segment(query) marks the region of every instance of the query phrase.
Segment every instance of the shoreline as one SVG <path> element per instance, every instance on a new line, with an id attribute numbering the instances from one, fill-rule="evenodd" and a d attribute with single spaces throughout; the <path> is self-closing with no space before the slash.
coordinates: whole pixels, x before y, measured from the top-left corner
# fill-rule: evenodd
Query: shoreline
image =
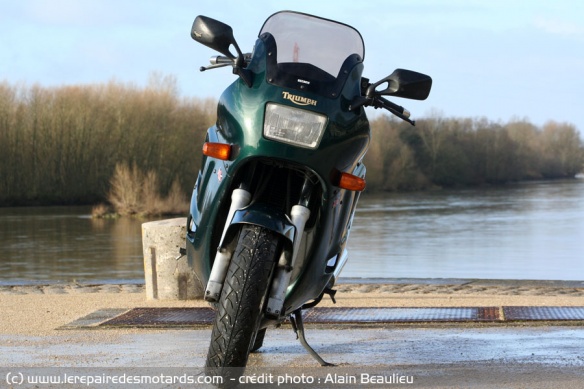
<path id="1" fill-rule="evenodd" d="M 412 294 L 426 294 L 430 293 L 447 294 L 475 294 L 479 293 L 501 295 L 561 295 L 584 296 L 584 281 L 566 280 L 522 280 L 500 279 L 470 279 L 448 278 L 341 278 L 334 287 L 340 292 Z M 12 283 L 0 283 L 0 295 L 49 294 L 77 294 L 100 293 L 145 293 L 145 283 L 128 279 L 123 282 L 78 282 L 68 283 L 56 282 Z"/>

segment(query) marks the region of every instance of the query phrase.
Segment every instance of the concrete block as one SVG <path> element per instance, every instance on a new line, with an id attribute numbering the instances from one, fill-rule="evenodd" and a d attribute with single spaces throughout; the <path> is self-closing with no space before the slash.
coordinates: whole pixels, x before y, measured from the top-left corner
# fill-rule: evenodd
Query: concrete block
<path id="1" fill-rule="evenodd" d="M 146 296 L 148 300 L 156 299 L 163 300 L 186 300 L 202 298 L 203 294 L 202 288 L 192 269 L 188 266 L 187 255 L 181 255 L 181 249 L 185 249 L 186 223 L 187 218 L 176 218 L 142 223 L 142 237 L 144 261 Z"/>

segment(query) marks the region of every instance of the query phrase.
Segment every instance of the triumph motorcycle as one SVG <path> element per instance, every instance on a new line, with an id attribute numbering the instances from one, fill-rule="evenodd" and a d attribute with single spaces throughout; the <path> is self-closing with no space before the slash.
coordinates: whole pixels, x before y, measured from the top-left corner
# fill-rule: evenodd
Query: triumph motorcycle
<path id="1" fill-rule="evenodd" d="M 386 78 L 374 83 L 363 77 L 364 43 L 361 34 L 349 25 L 303 13 L 284 11 L 273 14 L 264 22 L 251 53 L 243 53 L 235 40 L 231 26 L 205 16 L 197 16 L 190 33 L 194 40 L 222 54 L 211 58 L 211 65 L 199 70 L 203 71 L 228 66 L 238 78 L 222 93 L 218 103 L 216 124 L 208 129 L 202 152 L 202 163 L 192 195 L 186 235 L 187 256 L 205 299 L 217 310 L 206 365 L 208 374 L 230 376 L 242 375 L 250 353 L 261 348 L 267 329 L 289 320 L 303 346 L 322 365 L 328 365 L 306 342 L 301 312 L 316 306 L 326 295 L 334 300 L 334 286 L 348 258 L 346 246 L 360 193 L 365 189 L 366 168 L 362 161 L 370 141 L 370 128 L 364 107 L 382 108 L 414 125 L 407 110 L 382 96 L 424 100 L 429 94 L 432 82 L 430 76 L 399 68 Z"/>

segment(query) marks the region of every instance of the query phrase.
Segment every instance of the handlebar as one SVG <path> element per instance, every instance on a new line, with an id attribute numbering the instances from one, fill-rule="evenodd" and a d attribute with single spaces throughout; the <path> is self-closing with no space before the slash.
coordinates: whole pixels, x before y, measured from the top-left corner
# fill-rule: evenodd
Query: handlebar
<path id="1" fill-rule="evenodd" d="M 201 66 L 199 69 L 201 72 L 230 65 L 234 64 L 233 60 L 228 57 L 222 56 L 212 56 L 209 61 L 211 65 L 209 66 Z"/>
<path id="2" fill-rule="evenodd" d="M 411 113 L 407 109 L 392 102 L 380 96 L 374 98 L 374 103 L 372 105 L 376 108 L 378 107 L 375 102 L 379 102 L 380 108 L 384 108 L 391 112 L 391 113 L 414 126 L 415 126 L 415 121 L 411 120 L 410 117 Z"/>
<path id="3" fill-rule="evenodd" d="M 382 107 L 391 111 L 395 111 L 400 114 L 409 119 L 409 118 L 411 114 L 408 110 L 403 107 L 396 104 L 380 96 L 375 99 L 379 100 L 382 105 Z"/>
<path id="4" fill-rule="evenodd" d="M 224 56 L 212 56 L 209 61 L 212 65 L 225 64 L 225 65 L 234 63 L 233 62 L 233 60 L 228 57 Z"/>
<path id="5" fill-rule="evenodd" d="M 361 106 L 372 106 L 377 109 L 378 108 L 386 109 L 394 115 L 415 126 L 415 121 L 410 119 L 410 112 L 406 109 L 378 95 L 379 96 L 370 97 L 360 96 L 353 101 L 349 106 L 349 110 L 353 110 Z M 218 55 L 210 58 L 210 66 L 205 67 L 201 66 L 200 69 L 201 72 L 208 70 L 231 65 L 235 67 L 238 60 L 225 56 Z M 247 66 L 251 60 L 251 53 L 245 53 L 243 56 L 243 60 L 244 66 Z M 252 85 L 249 81 L 247 85 Z"/>
<path id="6" fill-rule="evenodd" d="M 392 102 L 380 96 L 375 96 L 370 98 L 363 96 L 359 96 L 350 103 L 349 108 L 350 111 L 354 110 L 362 106 L 371 106 L 375 108 L 381 108 L 386 109 L 396 116 L 409 123 L 415 126 L 415 121 L 410 119 L 410 113 L 407 109 Z"/>
<path id="7" fill-rule="evenodd" d="M 220 55 L 211 57 L 209 61 L 211 65 L 209 66 L 202 66 L 198 69 L 202 72 L 204 71 L 231 65 L 233 66 L 236 64 L 236 60 L 225 56 L 221 56 Z M 245 67 L 250 62 L 251 58 L 251 53 L 244 53 L 243 56 L 243 60 Z"/>

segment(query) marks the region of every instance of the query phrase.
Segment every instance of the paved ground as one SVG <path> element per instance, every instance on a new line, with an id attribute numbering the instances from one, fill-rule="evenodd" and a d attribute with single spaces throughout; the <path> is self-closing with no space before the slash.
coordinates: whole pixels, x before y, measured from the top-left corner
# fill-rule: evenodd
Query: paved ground
<path id="1" fill-rule="evenodd" d="M 584 382 L 584 323 L 571 321 L 569 326 L 561 323 L 518 324 L 508 325 L 476 324 L 420 325 L 342 328 L 313 326 L 307 328 L 308 340 L 324 359 L 338 366 L 322 368 L 306 353 L 288 327 L 270 330 L 261 352 L 251 355 L 245 379 L 273 383 L 249 385 L 241 387 L 264 387 L 389 388 L 398 386 L 444 388 L 583 388 Z M 38 285 L 34 286 L 0 286 L 0 387 L 161 387 L 165 388 L 206 387 L 210 385 L 180 383 L 189 379 L 196 381 L 202 372 L 210 335 L 210 328 L 194 330 L 142 330 L 138 329 L 58 330 L 62 326 L 99 309 L 127 309 L 140 306 L 160 307 L 173 306 L 204 306 L 199 302 L 145 302 L 143 287 L 139 285 Z M 475 305 L 584 306 L 584 284 L 579 282 L 432 280 L 385 280 L 381 283 L 347 279 L 339 288 L 339 306 L 462 306 Z M 174 383 L 160 382 L 155 385 L 86 385 L 38 384 L 18 385 L 21 381 L 39 374 L 80 379 L 106 380 L 106 376 L 131 377 L 142 375 L 150 377 L 176 377 Z"/>

